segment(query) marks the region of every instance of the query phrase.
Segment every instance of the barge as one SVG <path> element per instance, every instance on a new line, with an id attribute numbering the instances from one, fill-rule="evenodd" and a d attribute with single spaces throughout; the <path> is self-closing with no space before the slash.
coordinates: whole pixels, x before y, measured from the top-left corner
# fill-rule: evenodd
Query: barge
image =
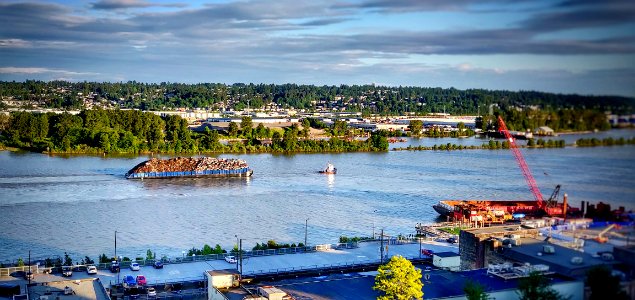
<path id="1" fill-rule="evenodd" d="M 250 177 L 253 173 L 245 161 L 238 159 L 221 159 L 206 157 L 176 157 L 178 158 L 162 159 L 154 158 L 143 162 L 137 165 L 125 174 L 126 179 L 149 179 L 194 177 L 192 178 L 207 177 Z"/>

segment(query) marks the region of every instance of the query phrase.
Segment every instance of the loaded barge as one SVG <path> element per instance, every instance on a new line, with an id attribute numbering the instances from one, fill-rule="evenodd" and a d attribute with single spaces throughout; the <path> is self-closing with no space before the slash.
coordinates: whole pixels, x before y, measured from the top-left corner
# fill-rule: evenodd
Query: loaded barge
<path id="1" fill-rule="evenodd" d="M 249 177 L 254 173 L 248 166 L 245 161 L 238 159 L 221 159 L 206 157 L 178 157 L 169 159 L 160 159 L 154 158 L 143 162 L 137 165 L 126 173 L 125 177 L 129 179 L 181 178 L 186 177 Z"/>

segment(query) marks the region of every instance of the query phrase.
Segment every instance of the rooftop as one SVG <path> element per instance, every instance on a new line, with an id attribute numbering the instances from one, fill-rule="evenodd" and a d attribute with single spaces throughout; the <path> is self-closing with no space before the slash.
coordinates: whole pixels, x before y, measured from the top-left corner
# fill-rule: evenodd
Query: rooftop
<path id="1" fill-rule="evenodd" d="M 449 257 L 453 257 L 460 256 L 459 254 L 454 252 L 449 252 L 443 252 L 433 253 L 434 256 L 442 257 L 444 258 Z"/>
<path id="2" fill-rule="evenodd" d="M 521 262 L 527 262 L 533 264 L 544 264 L 549 265 L 552 270 L 561 274 L 575 277 L 584 276 L 586 271 L 591 268 L 597 266 L 615 263 L 612 261 L 608 261 L 597 258 L 585 253 L 540 240 L 529 238 L 521 238 L 521 246 L 509 248 L 503 248 L 503 256 Z M 549 245 L 554 247 L 555 253 L 547 254 L 543 252 L 543 246 Z M 575 264 L 571 262 L 573 257 L 581 257 L 583 261 Z"/>
<path id="3" fill-rule="evenodd" d="M 273 285 L 298 299 L 313 299 L 317 300 L 328 299 L 374 299 L 381 294 L 372 289 L 376 272 L 363 272 L 359 273 L 335 274 L 326 276 L 306 277 L 272 281 L 260 282 L 259 285 Z M 429 274 L 428 280 L 422 278 L 424 299 L 433 299 L 462 296 L 466 293 L 462 289 L 468 280 L 475 281 L 485 287 L 487 292 L 517 289 L 518 279 L 504 280 L 492 275 L 488 275 L 486 269 L 479 269 L 462 272 L 452 272 L 443 270 L 423 271 L 423 275 Z M 551 284 L 575 281 L 570 278 L 553 274 L 548 276 Z M 426 265 L 415 265 L 421 269 L 425 269 Z M 251 286 L 250 289 L 255 290 L 258 286 Z"/>
<path id="4" fill-rule="evenodd" d="M 224 275 L 236 275 L 240 273 L 235 269 L 221 269 L 219 270 L 210 270 L 206 271 L 209 275 L 213 276 Z"/>
<path id="5" fill-rule="evenodd" d="M 40 296 L 49 296 L 50 299 L 54 299 L 58 296 L 62 296 L 66 300 L 84 300 L 88 299 L 103 300 L 107 300 L 109 299 L 101 282 L 99 279 L 94 278 L 92 279 L 72 280 L 58 281 L 54 281 L 46 283 L 38 283 L 32 286 L 28 287 L 29 299 L 40 299 Z M 64 291 L 66 287 L 70 287 L 72 290 L 72 294 L 68 295 L 64 295 Z"/>

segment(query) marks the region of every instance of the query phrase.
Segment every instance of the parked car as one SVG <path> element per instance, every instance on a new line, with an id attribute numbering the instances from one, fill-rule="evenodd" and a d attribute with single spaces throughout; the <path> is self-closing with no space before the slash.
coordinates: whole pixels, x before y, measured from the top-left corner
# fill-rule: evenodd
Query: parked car
<path id="1" fill-rule="evenodd" d="M 157 260 L 157 261 L 154 262 L 153 267 L 156 269 L 161 269 L 163 268 L 163 264 L 162 262 Z"/>
<path id="2" fill-rule="evenodd" d="M 110 269 L 112 273 L 116 273 L 120 272 L 120 265 L 118 261 L 112 261 L 110 268 Z"/>
<path id="3" fill-rule="evenodd" d="M 62 275 L 66 277 L 71 277 L 73 272 L 71 266 L 62 266 Z"/>
<path id="4" fill-rule="evenodd" d="M 92 266 L 87 266 L 87 274 L 97 274 L 97 268 L 98 267 L 90 265 Z"/>
<path id="5" fill-rule="evenodd" d="M 453 243 L 451 244 L 457 243 L 457 241 L 455 237 L 451 237 L 446 240 L 448 243 Z"/>
<path id="6" fill-rule="evenodd" d="M 137 285 L 137 283 L 135 277 L 131 275 L 126 275 L 123 279 L 123 283 L 124 287 L 133 287 Z"/>
<path id="7" fill-rule="evenodd" d="M 229 263 L 235 264 L 237 261 L 235 257 L 235 256 L 228 255 L 230 256 L 225 256 L 225 260 Z"/>
<path id="8" fill-rule="evenodd" d="M 150 297 L 155 297 L 157 296 L 156 289 L 152 287 L 148 287 L 150 288 L 147 288 L 147 296 Z"/>
<path id="9" fill-rule="evenodd" d="M 140 265 L 138 263 L 134 262 L 132 262 L 130 266 L 130 269 L 133 271 L 139 271 L 140 269 Z"/>
<path id="10" fill-rule="evenodd" d="M 144 275 L 137 275 L 136 277 L 136 281 L 138 285 L 143 286 L 145 286 L 147 283 L 147 281 Z"/>

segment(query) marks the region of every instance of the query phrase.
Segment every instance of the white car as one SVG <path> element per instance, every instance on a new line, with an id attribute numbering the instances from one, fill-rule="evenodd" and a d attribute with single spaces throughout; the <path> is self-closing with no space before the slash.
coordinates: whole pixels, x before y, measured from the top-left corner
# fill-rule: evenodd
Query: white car
<path id="1" fill-rule="evenodd" d="M 147 296 L 150 297 L 155 297 L 157 294 L 155 288 L 151 287 L 150 286 L 147 290 Z"/>
<path id="2" fill-rule="evenodd" d="M 87 274 L 97 274 L 97 270 L 96 266 L 88 266 L 87 269 Z"/>
<path id="3" fill-rule="evenodd" d="M 235 257 L 230 255 L 231 256 L 225 256 L 225 260 L 229 263 L 235 264 L 237 261 Z"/>
<path id="4" fill-rule="evenodd" d="M 133 271 L 139 271 L 140 269 L 140 265 L 138 263 L 134 262 L 132 262 L 130 266 L 130 269 Z"/>

